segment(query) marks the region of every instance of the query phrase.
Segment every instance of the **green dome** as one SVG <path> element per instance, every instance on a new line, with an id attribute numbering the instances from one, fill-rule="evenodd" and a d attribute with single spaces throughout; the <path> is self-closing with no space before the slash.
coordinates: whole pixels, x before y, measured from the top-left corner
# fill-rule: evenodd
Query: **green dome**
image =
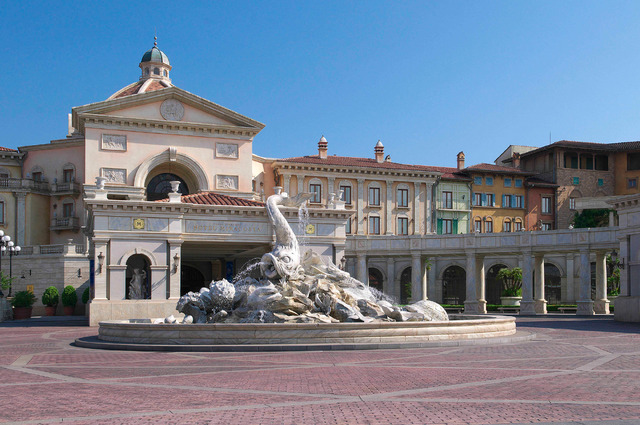
<path id="1" fill-rule="evenodd" d="M 169 60 L 165 53 L 164 53 L 154 45 L 155 46 L 146 52 L 145 52 L 140 62 L 157 62 L 165 64 L 170 65 Z"/>

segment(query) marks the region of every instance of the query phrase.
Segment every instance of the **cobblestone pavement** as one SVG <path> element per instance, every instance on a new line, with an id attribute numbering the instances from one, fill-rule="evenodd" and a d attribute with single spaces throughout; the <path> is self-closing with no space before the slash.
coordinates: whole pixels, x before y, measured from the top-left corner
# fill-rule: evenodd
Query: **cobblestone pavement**
<path id="1" fill-rule="evenodd" d="M 396 424 L 480 424 L 537 423 L 640 424 L 640 325 L 617 323 L 607 318 L 518 318 L 518 329 L 537 334 L 534 340 L 512 344 L 367 351 L 256 353 L 168 353 L 94 350 L 71 346 L 75 338 L 97 334 L 95 328 L 51 323 L 47 326 L 35 325 L 31 322 L 0 324 L 0 423 L 155 424 Z"/>

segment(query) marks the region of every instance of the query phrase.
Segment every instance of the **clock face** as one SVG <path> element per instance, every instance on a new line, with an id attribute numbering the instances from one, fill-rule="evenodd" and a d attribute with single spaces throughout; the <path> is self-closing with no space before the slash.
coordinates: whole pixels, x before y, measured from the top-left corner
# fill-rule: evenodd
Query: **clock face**
<path id="1" fill-rule="evenodd" d="M 315 226 L 312 224 L 308 224 L 305 228 L 307 234 L 311 234 L 315 233 Z"/>

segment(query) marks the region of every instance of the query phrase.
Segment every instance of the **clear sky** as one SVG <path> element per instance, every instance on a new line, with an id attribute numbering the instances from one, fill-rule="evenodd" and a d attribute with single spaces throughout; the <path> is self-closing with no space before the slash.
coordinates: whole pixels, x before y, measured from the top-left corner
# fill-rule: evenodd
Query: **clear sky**
<path id="1" fill-rule="evenodd" d="M 455 167 L 455 155 L 463 149 L 468 165 L 493 161 L 510 144 L 541 146 L 561 139 L 602 142 L 640 140 L 640 1 L 341 1 L 281 1 L 123 2 L 111 1 L 5 2 L 0 12 L 0 122 L 4 147 L 46 143 L 67 134 L 67 115 L 73 107 L 102 100 L 139 77 L 138 64 L 143 53 L 152 47 L 155 29 L 160 47 L 168 56 L 173 67 L 171 75 L 174 85 L 267 124 L 254 141 L 254 153 L 272 158 L 317 154 L 317 141 L 323 133 L 329 142 L 329 154 L 372 157 L 374 145 L 379 138 L 395 162 Z"/>

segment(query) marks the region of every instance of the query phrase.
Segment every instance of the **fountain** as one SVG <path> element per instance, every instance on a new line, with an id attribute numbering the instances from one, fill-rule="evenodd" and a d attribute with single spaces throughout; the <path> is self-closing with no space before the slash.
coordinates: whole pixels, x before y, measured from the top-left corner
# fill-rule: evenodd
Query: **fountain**
<path id="1" fill-rule="evenodd" d="M 177 311 L 186 315 L 180 324 L 174 317 L 158 319 L 141 319 L 101 322 L 98 337 L 101 341 L 130 344 L 155 350 L 168 345 L 177 347 L 186 345 L 222 349 L 241 346 L 247 349 L 298 349 L 302 346 L 318 349 L 372 348 L 396 346 L 423 346 L 431 342 L 457 341 L 490 337 L 503 337 L 515 334 L 515 318 L 509 317 L 455 315 L 450 319 L 445 310 L 435 302 L 422 300 L 406 306 L 394 305 L 388 297 L 353 278 L 330 261 L 309 250 L 301 255 L 298 239 L 280 210 L 280 206 L 300 207 L 312 196 L 304 193 L 291 198 L 278 187 L 276 193 L 267 199 L 266 208 L 274 229 L 276 240 L 273 250 L 230 282 L 224 279 L 212 283 L 198 292 L 190 292 L 182 296 L 177 303 Z M 79 345 L 90 346 L 86 341 L 80 341 Z"/>

